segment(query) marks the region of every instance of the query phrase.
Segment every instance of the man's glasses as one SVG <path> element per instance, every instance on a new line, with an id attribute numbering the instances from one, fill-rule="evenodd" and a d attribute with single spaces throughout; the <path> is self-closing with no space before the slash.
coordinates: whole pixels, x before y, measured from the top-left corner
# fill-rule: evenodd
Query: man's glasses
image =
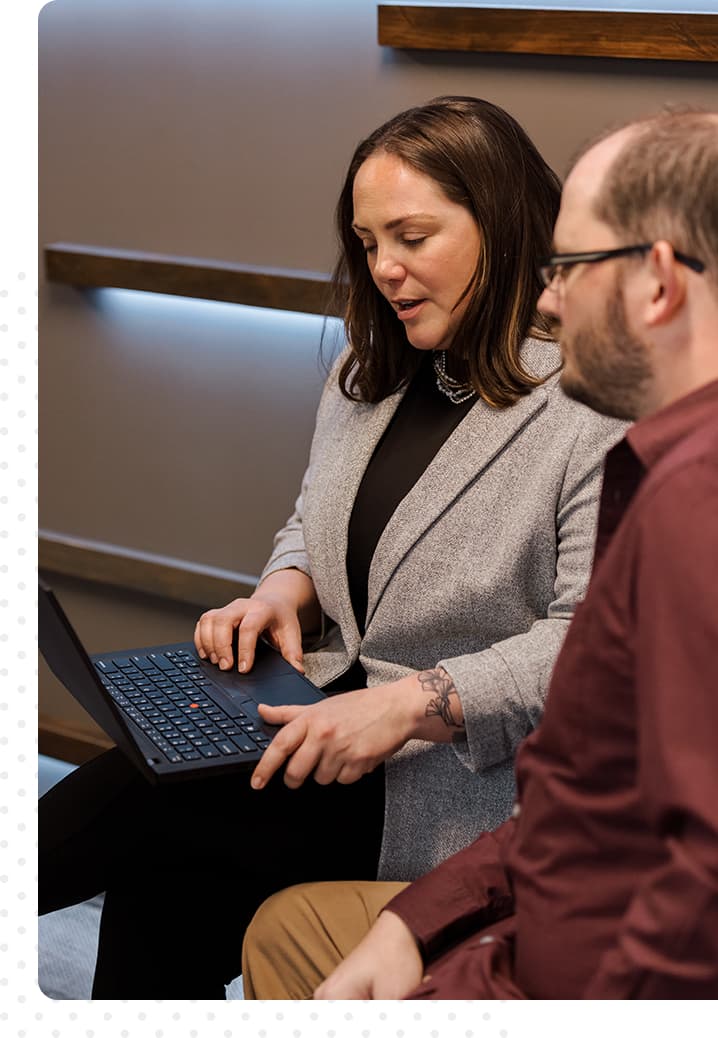
<path id="1" fill-rule="evenodd" d="M 607 250 L 559 254 L 552 255 L 542 262 L 539 268 L 540 277 L 545 287 L 551 289 L 556 290 L 571 268 L 578 264 L 590 264 L 637 253 L 645 254 L 653 248 L 653 243 L 648 243 Z M 705 265 L 702 261 L 688 256 L 674 249 L 673 254 L 676 260 L 696 272 L 701 274 L 705 269 Z"/>

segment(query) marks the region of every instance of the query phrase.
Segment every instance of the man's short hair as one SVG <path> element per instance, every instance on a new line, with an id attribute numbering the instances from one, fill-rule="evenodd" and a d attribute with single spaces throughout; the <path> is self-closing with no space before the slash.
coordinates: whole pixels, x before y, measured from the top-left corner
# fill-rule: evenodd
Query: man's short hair
<path id="1" fill-rule="evenodd" d="M 718 113 L 694 109 L 675 109 L 623 126 L 631 131 L 610 166 L 594 202 L 594 214 L 609 227 L 627 244 L 667 239 L 678 249 L 703 261 L 707 274 L 718 288 Z M 600 140 L 613 133 L 615 128 L 582 149 L 582 155 Z"/>

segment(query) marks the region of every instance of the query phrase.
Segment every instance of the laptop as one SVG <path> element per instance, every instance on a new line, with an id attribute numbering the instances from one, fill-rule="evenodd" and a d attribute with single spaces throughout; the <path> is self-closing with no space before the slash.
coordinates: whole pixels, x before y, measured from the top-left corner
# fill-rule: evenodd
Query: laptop
<path id="1" fill-rule="evenodd" d="M 257 643 L 255 663 L 248 674 L 224 670 L 198 657 L 192 641 L 88 655 L 53 591 L 45 582 L 39 579 L 38 620 L 39 648 L 49 667 L 64 686 L 153 785 L 252 769 L 278 729 L 262 722 L 256 705 L 312 704 L 326 696 L 262 639 Z"/>

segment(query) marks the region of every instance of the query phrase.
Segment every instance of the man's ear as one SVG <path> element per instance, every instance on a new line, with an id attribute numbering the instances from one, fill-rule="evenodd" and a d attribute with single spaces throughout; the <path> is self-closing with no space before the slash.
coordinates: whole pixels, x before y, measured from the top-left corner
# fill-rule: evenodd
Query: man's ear
<path id="1" fill-rule="evenodd" d="M 645 303 L 644 313 L 646 324 L 650 327 L 656 327 L 667 323 L 674 318 L 685 302 L 686 290 L 686 272 L 682 266 L 675 258 L 673 248 L 670 243 L 664 240 L 658 240 L 653 246 L 647 258 L 647 264 L 649 280 L 649 293 Z"/>

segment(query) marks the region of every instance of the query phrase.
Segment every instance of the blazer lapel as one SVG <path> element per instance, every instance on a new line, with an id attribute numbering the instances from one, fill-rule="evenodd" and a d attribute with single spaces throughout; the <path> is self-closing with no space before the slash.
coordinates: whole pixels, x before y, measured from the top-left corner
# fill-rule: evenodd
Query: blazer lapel
<path id="1" fill-rule="evenodd" d="M 479 400 L 445 443 L 412 489 L 400 503 L 383 532 L 375 551 L 369 573 L 368 594 L 367 629 L 390 578 L 416 542 L 441 516 L 463 490 L 480 476 L 496 456 L 518 433 L 533 416 L 546 405 L 547 395 L 543 387 L 538 387 L 510 408 L 498 412 Z"/>

